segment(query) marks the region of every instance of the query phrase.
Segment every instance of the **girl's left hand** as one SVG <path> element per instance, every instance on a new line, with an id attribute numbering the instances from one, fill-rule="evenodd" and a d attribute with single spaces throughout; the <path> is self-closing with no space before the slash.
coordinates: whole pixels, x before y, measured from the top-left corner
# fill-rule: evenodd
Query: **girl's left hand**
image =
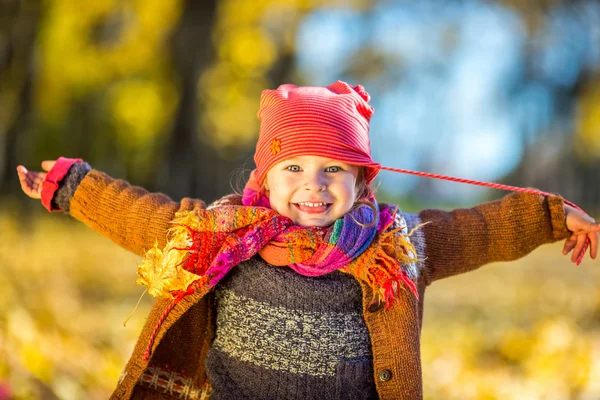
<path id="1" fill-rule="evenodd" d="M 41 166 L 45 172 L 32 171 L 28 170 L 22 165 L 17 166 L 17 172 L 23 192 L 28 196 L 34 199 L 41 199 L 41 195 L 43 186 L 42 184 L 48 172 L 52 169 L 56 162 L 56 160 L 47 160 L 42 162 Z"/>
<path id="2" fill-rule="evenodd" d="M 566 224 L 568 229 L 572 234 L 570 238 L 565 241 L 562 253 L 566 255 L 573 250 L 571 257 L 571 261 L 575 263 L 582 251 L 588 237 L 590 240 L 590 255 L 593 260 L 597 257 L 598 245 L 598 233 L 600 230 L 600 224 L 588 215 L 570 206 L 565 204 L 565 208 Z"/>

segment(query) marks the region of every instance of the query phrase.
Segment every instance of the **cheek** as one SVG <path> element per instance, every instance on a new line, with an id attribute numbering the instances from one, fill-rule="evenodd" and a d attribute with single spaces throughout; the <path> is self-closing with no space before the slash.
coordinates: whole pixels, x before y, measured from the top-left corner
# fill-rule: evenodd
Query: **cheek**
<path id="1" fill-rule="evenodd" d="M 289 192 L 286 187 L 282 182 L 277 182 L 277 184 L 270 187 L 268 192 L 266 193 L 270 200 L 271 207 L 277 211 L 281 211 L 282 207 L 284 207 L 289 201 Z"/>
<path id="2" fill-rule="evenodd" d="M 349 179 L 342 182 L 340 181 L 335 194 L 338 199 L 343 207 L 348 210 L 353 206 L 356 200 L 356 188 L 353 179 Z"/>
<path id="3" fill-rule="evenodd" d="M 284 176 L 279 178 L 276 182 L 273 182 L 271 189 L 272 192 L 276 192 L 278 195 L 283 196 L 288 195 L 297 188 L 297 179 L 293 176 Z"/>
<path id="4" fill-rule="evenodd" d="M 356 181 L 354 178 L 348 180 L 346 187 L 347 192 L 349 197 L 353 204 L 357 199 L 358 201 L 359 188 L 357 184 L 356 185 Z"/>

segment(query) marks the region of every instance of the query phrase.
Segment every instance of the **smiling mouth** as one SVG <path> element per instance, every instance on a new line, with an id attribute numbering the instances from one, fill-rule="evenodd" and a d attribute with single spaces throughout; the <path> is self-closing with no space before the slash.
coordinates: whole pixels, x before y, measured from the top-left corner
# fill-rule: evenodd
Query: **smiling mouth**
<path id="1" fill-rule="evenodd" d="M 294 203 L 294 206 L 302 212 L 315 214 L 322 213 L 328 210 L 332 204 L 332 203 L 321 202 L 317 203 L 309 202 L 302 202 L 298 203 Z"/>

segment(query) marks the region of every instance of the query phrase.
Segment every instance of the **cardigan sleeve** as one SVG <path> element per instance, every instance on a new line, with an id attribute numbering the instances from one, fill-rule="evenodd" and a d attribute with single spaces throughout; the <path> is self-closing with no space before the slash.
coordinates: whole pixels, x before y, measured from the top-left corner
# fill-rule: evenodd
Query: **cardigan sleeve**
<path id="1" fill-rule="evenodd" d="M 171 227 L 170 223 L 178 211 L 191 211 L 206 208 L 206 204 L 200 200 L 185 198 L 178 202 L 174 201 L 164 194 L 160 193 L 151 193 L 141 187 L 133 186 L 123 180 L 115 179 L 102 172 L 92 169 L 83 179 L 77 188 L 70 202 L 70 212 L 72 216 L 113 241 L 120 246 L 141 256 L 157 242 L 161 249 L 166 243 L 167 230 Z"/>
<path id="2" fill-rule="evenodd" d="M 549 196 L 521 193 L 514 193 L 496 201 L 485 203 L 469 209 L 457 209 L 449 212 L 437 210 L 423 210 L 418 215 L 418 221 L 428 223 L 421 228 L 424 241 L 423 273 L 426 284 L 447 277 L 470 271 L 491 262 L 516 260 L 528 254 L 540 245 L 557 241 L 569 237 L 570 233 L 566 226 L 563 198 L 556 196 Z"/>

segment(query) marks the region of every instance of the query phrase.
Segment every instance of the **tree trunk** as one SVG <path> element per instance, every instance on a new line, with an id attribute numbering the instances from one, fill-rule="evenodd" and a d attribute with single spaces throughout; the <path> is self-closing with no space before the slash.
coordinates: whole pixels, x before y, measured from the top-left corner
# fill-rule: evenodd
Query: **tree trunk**
<path id="1" fill-rule="evenodd" d="M 173 38 L 173 56 L 175 71 L 179 84 L 181 95 L 172 134 L 168 142 L 165 157 L 165 162 L 158 179 L 158 189 L 177 199 L 187 196 L 197 197 L 208 200 L 217 196 L 213 185 L 205 179 L 198 179 L 199 171 L 203 172 L 209 164 L 215 157 L 215 152 L 206 146 L 200 146 L 198 118 L 201 108 L 198 103 L 197 84 L 200 73 L 211 63 L 213 52 L 211 41 L 211 34 L 213 30 L 217 0 L 206 0 L 202 1 L 186 0 L 184 6 L 179 27 Z"/>
<path id="2" fill-rule="evenodd" d="M 25 152 L 20 150 L 23 144 L 19 142 L 19 134 L 27 129 L 31 113 L 32 99 L 32 86 L 34 51 L 40 16 L 40 6 L 38 2 L 33 3 L 15 0 L 0 2 L 0 39 L 4 38 L 5 46 L 0 49 L 0 102 L 3 108 L 0 118 L 0 195 L 20 194 L 20 187 L 15 169 L 17 164 L 24 163 Z"/>

